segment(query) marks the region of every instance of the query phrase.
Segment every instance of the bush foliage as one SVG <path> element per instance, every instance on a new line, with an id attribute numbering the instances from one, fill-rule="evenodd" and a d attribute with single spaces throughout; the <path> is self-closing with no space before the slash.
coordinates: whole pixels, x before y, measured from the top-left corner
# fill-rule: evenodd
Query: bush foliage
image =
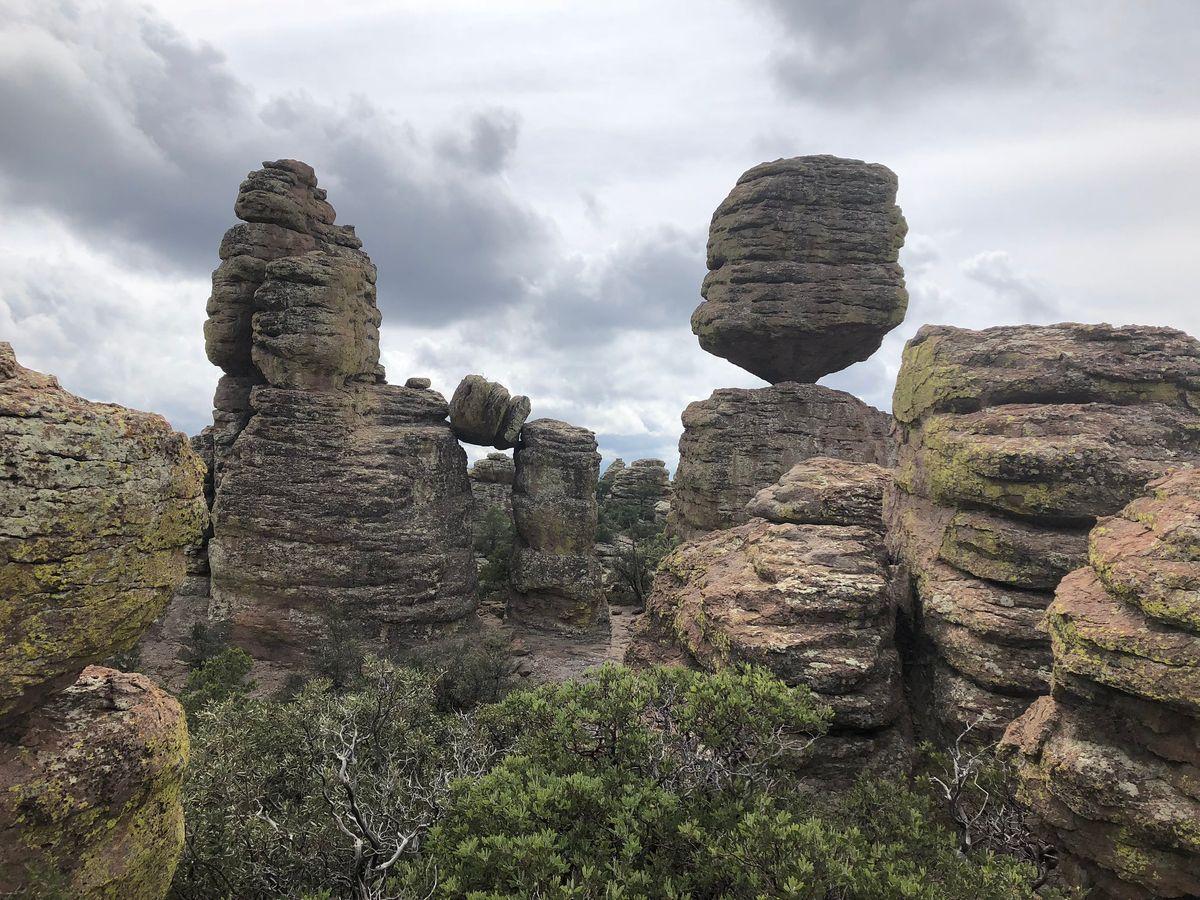
<path id="1" fill-rule="evenodd" d="M 1035 870 L 1015 859 L 987 851 L 964 853 L 943 808 L 922 784 L 864 782 L 840 796 L 821 797 L 798 789 L 797 752 L 825 731 L 830 715 L 805 688 L 789 687 L 763 671 L 749 668 L 710 674 L 670 669 L 636 671 L 609 665 L 578 680 L 524 690 L 469 708 L 439 685 L 439 673 L 367 659 L 361 679 L 347 691 L 336 691 L 328 679 L 312 681 L 290 701 L 253 699 L 235 691 L 194 710 L 192 762 L 186 788 L 189 839 L 173 888 L 174 897 L 531 898 L 981 898 L 1033 898 Z"/>

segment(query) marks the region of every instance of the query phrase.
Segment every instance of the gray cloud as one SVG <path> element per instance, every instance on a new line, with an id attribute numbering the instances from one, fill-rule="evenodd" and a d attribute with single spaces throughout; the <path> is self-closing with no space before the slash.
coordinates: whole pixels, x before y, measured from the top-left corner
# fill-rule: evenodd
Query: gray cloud
<path id="1" fill-rule="evenodd" d="M 1046 323 L 1056 318 L 1059 314 L 1058 306 L 1044 296 L 1043 289 L 1032 277 L 1015 269 L 1008 252 L 994 250 L 982 252 L 964 261 L 961 267 L 966 277 L 991 289 L 1002 301 L 1006 301 L 1010 306 L 1007 318 L 1021 322 L 1036 323 Z"/>
<path id="2" fill-rule="evenodd" d="M 1031 6 L 1019 0 L 753 0 L 764 7 L 786 28 L 787 46 L 774 58 L 774 72 L 783 89 L 800 97 L 831 102 L 857 101 L 884 102 L 895 95 L 1018 81 L 1041 71 L 1045 66 L 1043 34 L 1034 19 Z"/>
<path id="3" fill-rule="evenodd" d="M 238 181 L 262 160 L 292 155 L 313 163 L 342 220 L 355 224 L 382 272 L 380 301 L 386 315 L 415 324 L 437 324 L 517 302 L 545 264 L 551 229 L 547 222 L 515 198 L 498 176 L 518 141 L 516 114 L 493 108 L 470 117 L 462 133 L 426 141 L 411 126 L 359 97 L 333 107 L 300 93 L 259 101 L 214 48 L 187 40 L 150 9 L 125 3 L 32 3 L 17 3 L 0 37 L 0 118 L 19 124 L 0 145 L 0 199 L 9 209 L 49 212 L 132 265 L 200 274 L 214 267 L 219 236 L 233 221 L 231 209 Z"/>

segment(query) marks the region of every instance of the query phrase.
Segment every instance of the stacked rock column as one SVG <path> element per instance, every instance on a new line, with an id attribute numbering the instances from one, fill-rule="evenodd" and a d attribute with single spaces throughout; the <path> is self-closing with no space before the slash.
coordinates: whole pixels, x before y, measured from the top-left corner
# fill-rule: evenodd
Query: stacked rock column
<path id="1" fill-rule="evenodd" d="M 1149 485 L 1150 494 L 1133 501 L 1117 516 L 1100 520 L 1089 537 L 1090 565 L 1064 577 L 1047 614 L 1053 649 L 1053 695 L 1042 698 L 1008 728 L 1002 747 L 1015 757 L 1019 776 L 1019 799 L 1031 808 L 1059 849 L 1061 869 L 1096 900 L 1144 900 L 1200 896 L 1200 474 L 1197 469 L 1184 469 Z"/>
<path id="2" fill-rule="evenodd" d="M 847 394 L 811 384 L 819 378 L 866 358 L 878 348 L 884 335 L 902 321 L 908 300 L 897 259 L 907 227 L 896 203 L 896 176 L 885 167 L 823 155 L 766 162 L 746 172 L 713 215 L 708 241 L 708 272 L 701 291 L 705 299 L 692 315 L 692 327 L 703 348 L 771 382 L 775 386 L 752 390 L 724 389 L 687 407 L 669 524 L 671 532 L 685 539 L 745 521 L 745 506 L 757 491 L 773 483 L 797 462 L 818 455 L 887 465 L 891 458 L 887 416 Z"/>
<path id="3" fill-rule="evenodd" d="M 993 739 L 1036 698 L 1049 690 L 1051 654 L 1042 618 L 1059 578 L 1084 560 L 1087 532 L 1097 516 L 1111 514 L 1140 492 L 1142 484 L 1174 465 L 1200 460 L 1200 417 L 1195 410 L 1200 376 L 1200 343 L 1179 332 L 1162 328 L 1061 325 L 992 328 L 981 332 L 926 325 L 906 347 L 893 403 L 899 437 L 897 484 L 888 501 L 889 540 L 912 574 L 915 604 L 913 685 L 930 734 L 949 741 L 970 728 L 978 740 Z"/>
<path id="4" fill-rule="evenodd" d="M 159 900 L 166 894 L 184 839 L 180 789 L 187 753 L 187 729 L 179 704 L 144 676 L 92 665 L 130 649 L 163 607 L 185 573 L 185 553 L 200 540 L 207 517 L 202 494 L 204 468 L 184 436 L 173 432 L 162 417 L 83 400 L 62 390 L 53 378 L 19 367 L 9 344 L 0 343 L 0 461 L 9 478 L 0 496 L 4 533 L 0 538 L 0 816 L 0 894 L 7 896 L 121 897 L 133 900 Z"/>
<path id="5" fill-rule="evenodd" d="M 594 434 L 589 430 L 552 419 L 537 419 L 524 424 L 514 456 L 515 476 L 512 502 L 517 535 L 512 571 L 513 592 L 508 605 L 508 618 L 525 625 L 568 633 L 583 633 L 609 627 L 609 620 L 595 544 L 597 513 L 596 489 L 600 459 Z"/>

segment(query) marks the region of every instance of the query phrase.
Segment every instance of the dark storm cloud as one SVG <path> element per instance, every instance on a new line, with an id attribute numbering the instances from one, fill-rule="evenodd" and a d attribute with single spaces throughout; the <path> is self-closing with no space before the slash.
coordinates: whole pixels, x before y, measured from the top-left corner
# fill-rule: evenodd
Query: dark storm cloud
<path id="1" fill-rule="evenodd" d="M 791 94 L 819 101 L 884 101 L 898 94 L 1022 80 L 1044 68 L 1043 33 L 1035 20 L 1032 5 L 1017 0 L 767 0 L 752 0 L 756 5 L 765 6 L 786 29 L 786 46 L 773 61 L 778 82 Z"/>
<path id="2" fill-rule="evenodd" d="M 47 212 L 130 264 L 199 275 L 214 267 L 219 237 L 232 222 L 232 205 L 239 180 L 262 160 L 294 155 L 314 165 L 343 221 L 355 224 L 380 269 L 380 300 L 386 316 L 413 324 L 441 324 L 517 302 L 544 263 L 548 224 L 512 196 L 498 175 L 516 145 L 517 118 L 499 109 L 470 116 L 460 133 L 426 141 L 408 125 L 360 98 L 333 107 L 299 95 L 260 101 L 212 47 L 188 41 L 150 9 L 123 4 L 28 3 L 17 8 L 7 27 L 5 52 L 0 55 L 0 118 L 14 124 L 0 144 L 0 199 L 11 209 Z"/>

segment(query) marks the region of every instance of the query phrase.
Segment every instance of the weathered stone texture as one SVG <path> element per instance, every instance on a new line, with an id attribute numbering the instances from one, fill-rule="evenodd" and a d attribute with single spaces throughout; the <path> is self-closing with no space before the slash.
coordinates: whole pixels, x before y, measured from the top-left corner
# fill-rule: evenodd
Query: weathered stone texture
<path id="1" fill-rule="evenodd" d="M 912 576 L 918 640 L 914 687 L 929 730 L 946 740 L 973 723 L 980 739 L 997 735 L 1016 709 L 1049 691 L 1050 649 L 1043 614 L 1060 579 L 1086 558 L 1086 533 L 1097 517 L 1114 513 L 1142 491 L 1145 482 L 1177 466 L 1200 462 L 1200 415 L 1191 405 L 1200 371 L 1200 343 L 1172 329 L 1069 325 L 998 328 L 977 333 L 948 327 L 923 328 L 906 348 L 893 402 L 898 422 L 897 487 L 888 497 L 889 542 Z"/>
<path id="2" fill-rule="evenodd" d="M 1200 896 L 1200 659 L 1200 634 L 1193 617 L 1200 577 L 1200 469 L 1184 469 L 1150 484 L 1149 495 L 1133 501 L 1118 515 L 1101 520 L 1091 533 L 1092 564 L 1063 578 L 1047 614 L 1053 649 L 1053 695 L 1042 698 L 1008 728 L 1002 747 L 1017 760 L 1021 800 L 1032 809 L 1059 848 L 1065 871 L 1100 900 L 1143 900 Z"/>
<path id="3" fill-rule="evenodd" d="M 770 382 L 810 382 L 868 357 L 879 347 L 884 335 L 902 321 L 908 303 L 902 270 L 896 261 L 908 227 L 896 203 L 897 177 L 884 166 L 828 156 L 808 156 L 761 164 L 747 171 L 713 215 L 708 242 L 708 274 L 701 289 L 705 300 L 692 315 L 692 328 L 705 350 L 729 360 Z"/>
<path id="4" fill-rule="evenodd" d="M 61 389 L 55 378 L 20 367 L 9 344 L 0 342 L 0 455 L 5 481 L 0 500 L 0 720 L 31 709 L 71 683 L 86 666 L 128 649 L 162 610 L 185 571 L 187 551 L 202 542 L 207 515 L 203 499 L 204 466 L 183 435 L 174 432 L 162 417 L 107 404 L 90 403 Z"/>
<path id="5" fill-rule="evenodd" d="M 615 474 L 605 502 L 633 504 L 640 507 L 643 518 L 652 518 L 655 505 L 671 496 L 671 482 L 669 473 L 663 460 L 655 459 L 639 459 Z M 605 474 L 612 470 L 611 465 Z"/>
<path id="6" fill-rule="evenodd" d="M 816 385 L 784 384 L 760 389 L 718 389 L 708 400 L 692 402 L 682 414 L 684 430 L 679 442 L 680 460 L 675 479 L 668 530 L 686 540 L 712 530 L 729 527 L 747 521 L 746 505 L 758 491 L 769 486 L 796 463 L 817 456 L 833 457 L 853 462 L 889 463 L 892 451 L 888 416 L 845 393 Z"/>
<path id="7" fill-rule="evenodd" d="M 449 413 L 451 426 L 457 438 L 466 442 L 505 449 L 515 446 L 522 426 L 529 415 L 531 407 L 529 398 L 523 395 L 511 396 L 503 385 L 489 381 L 479 375 L 468 375 L 463 379 L 451 399 Z"/>
<path id="8" fill-rule="evenodd" d="M 895 624 L 895 583 L 882 535 L 882 493 L 889 476 L 879 466 L 812 458 L 793 467 L 778 484 L 761 492 L 750 507 L 770 514 L 775 521 L 759 518 L 691 540 L 665 559 L 656 576 L 644 619 L 639 625 L 626 658 L 633 664 L 684 662 L 710 670 L 744 662 L 765 666 L 789 683 L 806 685 L 835 710 L 830 740 L 843 748 L 837 754 L 815 750 L 811 764 L 831 777 L 852 779 L 859 769 L 890 770 L 902 768 L 907 758 L 907 726 L 899 658 L 893 639 Z"/>
<path id="9" fill-rule="evenodd" d="M 600 458 L 592 432 L 554 419 L 537 419 L 524 425 L 514 456 L 515 468 L 512 503 L 518 538 L 511 575 L 514 591 L 508 606 L 509 617 L 523 624 L 568 632 L 584 632 L 608 625 L 608 610 L 601 587 L 601 572 L 594 548 L 597 517 L 596 488 Z"/>
<path id="10" fill-rule="evenodd" d="M 375 293 L 376 271 L 351 227 L 334 225 L 335 215 L 310 166 L 283 159 L 250 174 L 239 190 L 234 212 L 246 222 L 230 229 L 222 242 L 205 331 L 209 358 L 225 370 L 214 398 L 214 424 L 206 437 L 212 456 L 213 534 L 208 546 L 212 588 L 208 617 L 229 620 L 232 639 L 263 663 L 290 666 L 306 662 L 329 621 L 350 619 L 367 639 L 388 644 L 419 640 L 429 628 L 459 621 L 474 609 L 475 571 L 470 528 L 471 495 L 464 455 L 449 426 L 447 402 L 421 378 L 404 387 L 386 385 L 379 361 L 379 316 Z"/>
<path id="11" fill-rule="evenodd" d="M 0 894 L 23 897 L 120 898 L 130 900 L 161 900 L 167 893 L 184 841 L 184 821 L 180 790 L 189 747 L 184 715 L 177 702 L 145 677 L 90 665 L 73 685 L 10 728 L 0 746 Z"/>

